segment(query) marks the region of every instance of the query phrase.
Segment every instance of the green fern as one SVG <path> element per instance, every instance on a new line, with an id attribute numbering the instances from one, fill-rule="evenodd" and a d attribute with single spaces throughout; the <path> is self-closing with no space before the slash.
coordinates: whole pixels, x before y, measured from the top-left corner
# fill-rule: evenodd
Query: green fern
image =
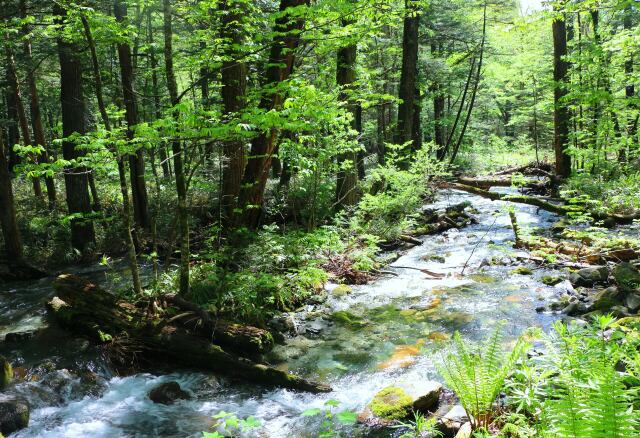
<path id="1" fill-rule="evenodd" d="M 453 340 L 454 348 L 445 354 L 441 362 L 435 365 L 447 384 L 456 394 L 470 419 L 473 429 L 486 428 L 492 421 L 493 404 L 503 387 L 507 376 L 513 368 L 517 360 L 523 356 L 529 346 L 519 338 L 511 353 L 505 353 L 502 348 L 502 330 L 503 324 L 499 324 L 491 336 L 482 347 L 473 349 L 463 341 L 459 332 L 455 333 Z"/>

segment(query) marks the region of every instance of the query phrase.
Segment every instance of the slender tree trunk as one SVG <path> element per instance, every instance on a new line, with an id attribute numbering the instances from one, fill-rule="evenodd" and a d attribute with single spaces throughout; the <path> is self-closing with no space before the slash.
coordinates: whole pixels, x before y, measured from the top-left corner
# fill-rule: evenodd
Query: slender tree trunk
<path id="1" fill-rule="evenodd" d="M 7 143 L 8 153 L 9 171 L 13 172 L 15 166 L 21 163 L 20 157 L 14 150 L 14 146 L 19 143 L 19 128 L 17 104 L 15 95 L 11 91 L 10 87 L 6 87 L 5 98 L 6 98 L 7 116 Z M 9 66 L 7 64 L 5 71 L 8 84 L 9 82 Z"/>
<path id="2" fill-rule="evenodd" d="M 157 60 L 153 34 L 152 15 L 151 8 L 148 8 L 147 24 L 148 30 L 149 58 L 151 69 L 151 74 L 154 114 L 156 119 L 160 119 L 162 115 L 161 113 L 160 94 L 158 82 L 158 62 Z M 169 178 L 171 174 L 170 164 L 164 143 L 159 146 L 159 151 L 163 176 L 165 178 Z"/>
<path id="3" fill-rule="evenodd" d="M 291 9 L 304 6 L 309 4 L 309 0 L 281 0 L 279 8 L 280 14 L 275 23 L 275 34 L 270 52 L 268 66 L 266 70 L 264 85 L 265 92 L 260 104 L 260 109 L 264 111 L 276 110 L 280 108 L 284 100 L 282 92 L 273 90 L 280 83 L 288 79 L 293 65 L 296 50 L 300 41 L 300 32 L 304 25 L 304 20 L 297 15 L 290 15 Z M 248 159 L 242 181 L 238 204 L 242 209 L 242 214 L 238 221 L 238 225 L 244 226 L 255 229 L 259 223 L 265 190 L 274 149 L 277 131 L 274 127 L 256 136 L 252 141 L 250 155 Z"/>
<path id="4" fill-rule="evenodd" d="M 60 36 L 57 42 L 59 59 L 61 71 L 60 78 L 63 135 L 63 155 L 66 160 L 75 160 L 83 156 L 84 152 L 76 148 L 74 141 L 69 139 L 75 133 L 82 135 L 86 133 L 86 106 L 83 92 L 82 67 L 79 55 L 81 52 L 76 44 Z M 91 213 L 91 208 L 88 187 L 88 173 L 86 168 L 82 167 L 65 168 L 65 177 L 66 197 L 69 213 L 74 214 L 87 215 Z M 95 242 L 95 235 L 92 220 L 82 217 L 71 219 L 71 238 L 72 246 L 82 252 Z M 54 6 L 54 15 L 59 16 L 59 22 L 66 27 L 66 12 L 57 2 Z"/>
<path id="5" fill-rule="evenodd" d="M 433 97 L 434 119 L 434 140 L 436 148 L 436 157 L 439 161 L 443 161 L 446 151 L 446 127 L 444 124 L 445 113 L 446 107 L 445 96 L 442 90 L 442 86 L 437 78 L 435 79 L 432 89 Z M 440 55 L 436 44 L 435 42 L 431 44 L 431 52 L 434 59 Z"/>
<path id="6" fill-rule="evenodd" d="M 180 248 L 181 256 L 180 263 L 179 282 L 180 294 L 184 295 L 188 294 L 190 285 L 189 261 L 190 257 L 189 242 L 189 230 L 187 204 L 187 193 L 184 166 L 184 153 L 181 142 L 177 139 L 172 142 L 172 147 L 177 194 L 178 196 L 178 223 L 180 239 Z M 163 0 L 164 32 L 164 49 L 165 65 L 167 84 L 172 106 L 179 104 L 177 83 L 174 71 L 172 41 L 173 36 L 172 25 L 172 13 L 171 0 Z M 177 112 L 173 115 L 178 118 Z"/>
<path id="7" fill-rule="evenodd" d="M 132 230 L 132 217 L 131 207 L 126 176 L 126 166 L 124 158 L 114 146 L 113 151 L 116 158 L 118 171 L 121 194 L 123 199 L 123 223 L 125 231 L 127 254 L 131 271 L 134 293 L 139 297 L 142 293 L 142 288 L 139 275 L 139 271 L 135 246 Z M 95 44 L 89 23 L 86 17 L 82 14 L 81 19 L 85 35 L 90 51 L 98 106 L 105 128 L 110 133 L 112 129 L 111 124 L 104 101 L 102 80 L 97 55 Z"/>
<path id="8" fill-rule="evenodd" d="M 0 220 L 7 259 L 11 263 L 20 264 L 23 259 L 23 250 L 20 232 L 17 223 L 15 205 L 13 196 L 11 176 L 9 170 L 8 156 L 6 153 L 4 142 L 4 132 L 0 131 Z"/>
<path id="9" fill-rule="evenodd" d="M 463 111 L 465 106 L 467 95 L 473 79 L 473 75 L 476 71 L 476 58 L 473 58 L 463 93 L 460 100 L 460 104 L 457 112 L 456 117 L 452 126 L 447 139 L 446 145 L 442 154 L 443 160 L 448 152 L 451 146 Z"/>
<path id="10" fill-rule="evenodd" d="M 8 82 L 9 92 L 14 96 L 19 124 L 22 136 L 23 144 L 33 146 L 29 127 L 29 123 L 24 105 L 16 68 L 14 56 L 9 45 L 8 35 L 5 35 L 6 40 L 5 45 L 6 58 L 8 71 Z M 34 193 L 38 199 L 42 199 L 43 195 L 39 178 L 31 177 Z M 31 154 L 31 158 L 34 163 L 37 163 L 37 158 Z"/>
<path id="11" fill-rule="evenodd" d="M 625 62 L 625 74 L 628 82 L 625 88 L 625 96 L 628 102 L 627 106 L 630 111 L 631 116 L 627 123 L 628 144 L 629 144 L 628 156 L 634 156 L 635 154 L 631 148 L 632 144 L 637 146 L 635 139 L 637 132 L 637 125 L 635 121 L 638 108 L 635 102 L 635 85 L 633 80 L 634 66 L 634 55 L 632 51 Z M 633 10 L 631 6 L 627 6 L 625 9 L 623 26 L 626 31 L 631 31 L 633 27 Z M 626 153 L 623 160 L 626 161 Z M 623 148 L 622 152 L 627 152 Z"/>
<path id="12" fill-rule="evenodd" d="M 36 83 L 36 68 L 33 62 L 32 55 L 32 51 L 30 35 L 31 31 L 31 26 L 26 23 L 23 27 L 23 33 L 25 38 L 23 43 L 25 60 L 27 67 L 27 81 L 29 85 L 31 121 L 33 129 L 35 144 L 43 148 L 42 157 L 42 161 L 46 163 L 50 162 L 41 115 L 40 105 L 38 91 Z M 45 185 L 46 185 L 49 208 L 52 209 L 56 207 L 56 189 L 54 180 L 52 176 L 45 176 Z M 26 0 L 20 0 L 21 17 L 26 19 L 27 15 Z"/>
<path id="13" fill-rule="evenodd" d="M 127 138 L 133 141 L 135 126 L 139 123 L 137 101 L 133 85 L 133 69 L 131 49 L 127 42 L 118 42 L 117 47 L 124 104 L 125 108 L 125 116 L 127 123 Z M 144 158 L 143 149 L 139 148 L 134 154 L 129 155 L 129 161 L 134 217 L 137 224 L 144 229 L 150 230 L 151 221 L 149 216 L 148 197 L 146 187 Z M 124 0 L 114 0 L 114 13 L 117 21 L 121 23 L 125 22 L 127 15 L 127 6 Z"/>
<path id="14" fill-rule="evenodd" d="M 243 26 L 246 15 L 245 6 L 242 1 L 232 0 L 225 0 L 220 2 L 219 6 L 222 13 L 221 37 L 223 41 L 225 54 L 221 72 L 222 86 L 221 92 L 225 117 L 228 121 L 234 118 L 245 108 L 246 103 L 247 71 L 246 63 L 241 60 L 243 54 L 239 48 L 245 41 Z M 237 198 L 240 192 L 244 169 L 246 164 L 245 143 L 241 138 L 230 138 L 223 143 L 222 190 L 220 196 L 220 203 L 221 215 L 225 223 L 229 223 L 237 204 Z"/>
<path id="15" fill-rule="evenodd" d="M 355 92 L 357 47 L 355 43 L 352 43 L 347 46 L 339 48 L 337 54 L 337 61 L 336 82 L 341 91 L 339 99 L 346 103 L 348 109 L 352 114 L 352 128 L 357 132 L 357 119 L 358 115 L 357 104 L 354 99 L 353 93 Z M 356 191 L 358 179 L 357 168 L 357 151 L 349 151 L 339 154 L 337 158 L 338 170 L 336 184 L 336 199 L 335 204 L 337 209 L 342 209 L 356 204 L 358 200 L 357 191 Z M 350 22 L 345 22 L 344 25 L 348 26 Z"/>
<path id="16" fill-rule="evenodd" d="M 405 12 L 402 49 L 403 47 L 401 75 L 399 86 L 399 96 L 401 102 L 398 108 L 398 118 L 395 143 L 402 144 L 412 141 L 412 145 L 411 149 L 416 151 L 416 146 L 413 142 L 415 140 L 414 127 L 414 121 L 415 101 L 417 82 L 417 66 L 419 46 L 418 36 L 419 30 L 419 17 L 417 7 L 414 0 L 405 0 Z"/>
<path id="17" fill-rule="evenodd" d="M 569 144 L 569 112 L 565 98 L 567 94 L 568 68 L 568 63 L 566 59 L 567 53 L 567 38 L 565 17 L 558 15 L 562 13 L 557 6 L 555 9 L 557 15 L 553 22 L 554 64 L 554 125 L 555 129 L 554 142 L 554 146 L 556 161 L 556 173 L 559 177 L 566 178 L 570 176 L 571 170 L 571 160 L 566 150 Z"/>

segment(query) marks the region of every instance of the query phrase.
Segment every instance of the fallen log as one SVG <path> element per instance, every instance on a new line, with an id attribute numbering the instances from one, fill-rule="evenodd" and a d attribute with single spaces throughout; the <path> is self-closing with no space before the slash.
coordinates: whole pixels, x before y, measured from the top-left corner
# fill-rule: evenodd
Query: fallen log
<path id="1" fill-rule="evenodd" d="M 458 178 L 458 183 L 484 189 L 488 189 L 492 187 L 511 187 L 514 182 L 511 174 L 506 176 L 497 176 L 475 177 L 462 176 Z M 544 183 L 537 179 L 533 178 L 524 178 L 522 181 L 525 187 L 529 187 L 538 188 L 544 185 Z"/>
<path id="2" fill-rule="evenodd" d="M 255 327 L 235 323 L 218 318 L 213 314 L 202 309 L 195 304 L 175 294 L 162 297 L 166 302 L 185 312 L 172 318 L 172 322 L 178 323 L 183 327 L 207 339 L 240 355 L 250 357 L 256 357 L 272 350 L 274 346 L 274 339 L 269 331 Z"/>
<path id="3" fill-rule="evenodd" d="M 111 358 L 123 365 L 127 360 L 129 364 L 141 363 L 143 359 L 154 359 L 167 363 L 219 373 L 271 386 L 278 386 L 298 390 L 313 392 L 328 392 L 332 390 L 329 386 L 304 379 L 256 362 L 229 353 L 193 332 L 162 319 L 149 319 L 142 310 L 106 291 L 85 279 L 73 275 L 65 274 L 58 277 L 53 283 L 57 294 L 47 305 L 50 314 L 63 327 L 79 335 L 85 336 L 98 345 L 104 345 Z"/>
<path id="4" fill-rule="evenodd" d="M 464 191 L 495 201 L 504 201 L 525 204 L 535 206 L 543 210 L 555 213 L 561 215 L 566 215 L 570 213 L 580 213 L 585 211 L 581 207 L 573 205 L 557 204 L 544 200 L 538 197 L 516 194 L 505 194 L 494 192 L 463 184 L 446 182 L 441 184 L 441 187 Z M 596 221 L 613 221 L 619 224 L 627 224 L 640 219 L 640 211 L 630 214 L 603 214 L 596 212 L 590 212 L 592 218 Z"/>

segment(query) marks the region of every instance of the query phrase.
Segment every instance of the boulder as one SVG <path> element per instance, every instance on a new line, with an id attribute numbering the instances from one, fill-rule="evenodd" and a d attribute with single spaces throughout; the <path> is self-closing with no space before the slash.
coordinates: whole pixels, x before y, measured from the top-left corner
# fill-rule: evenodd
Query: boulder
<path id="1" fill-rule="evenodd" d="M 368 407 L 374 416 L 384 420 L 402 420 L 410 415 L 413 404 L 413 400 L 402 388 L 392 386 L 383 389 L 377 393 L 369 404 Z"/>
<path id="2" fill-rule="evenodd" d="M 592 304 L 589 309 L 590 311 L 597 310 L 605 312 L 609 311 L 613 307 L 620 304 L 623 299 L 623 295 L 616 286 L 612 286 L 598 292 L 595 296 Z"/>
<path id="3" fill-rule="evenodd" d="M 427 382 L 427 386 L 425 390 L 425 393 L 413 401 L 412 409 L 417 412 L 426 413 L 434 411 L 437 408 L 440 396 L 442 392 L 443 388 L 442 384 L 435 381 Z"/>
<path id="4" fill-rule="evenodd" d="M 465 422 L 467 423 L 464 423 L 455 436 L 455 438 L 471 438 L 472 436 L 473 431 L 472 430 L 472 426 L 470 422 Z"/>
<path id="5" fill-rule="evenodd" d="M 6 388 L 13 378 L 13 369 L 11 364 L 4 356 L 0 355 L 0 390 Z"/>
<path id="6" fill-rule="evenodd" d="M 610 270 L 606 267 L 603 266 L 599 267 L 594 267 L 584 268 L 570 275 L 570 281 L 574 287 L 582 286 L 585 287 L 592 287 L 597 284 L 602 284 L 608 281 Z"/>
<path id="7" fill-rule="evenodd" d="M 31 331 L 15 332 L 7 333 L 5 337 L 5 342 L 10 343 L 17 343 L 25 341 L 31 339 L 35 337 L 37 332 L 36 330 L 29 330 Z"/>
<path id="8" fill-rule="evenodd" d="M 625 304 L 626 306 L 630 311 L 635 312 L 639 310 L 640 308 L 640 292 L 637 293 L 633 292 L 629 293 L 625 299 Z"/>
<path id="9" fill-rule="evenodd" d="M 332 296 L 337 297 L 335 298 L 344 297 L 343 296 L 351 294 L 353 291 L 351 287 L 347 285 L 340 284 L 335 287 L 331 291 Z"/>
<path id="10" fill-rule="evenodd" d="M 575 301 L 573 302 L 572 302 L 563 309 L 562 312 L 569 316 L 577 316 L 582 315 L 588 311 L 588 309 L 586 305 L 580 302 Z"/>
<path id="11" fill-rule="evenodd" d="M 30 412 L 29 406 L 26 400 L 15 396 L 0 396 L 0 433 L 7 435 L 22 429 L 28 427 Z"/>
<path id="12" fill-rule="evenodd" d="M 635 291 L 640 289 L 640 271 L 635 266 L 628 262 L 624 262 L 617 265 L 613 270 L 612 275 L 620 289 L 626 292 Z"/>
<path id="13" fill-rule="evenodd" d="M 161 384 L 150 391 L 148 396 L 154 403 L 167 405 L 171 404 L 177 400 L 187 400 L 191 399 L 191 395 L 183 390 L 177 382 L 173 381 L 169 381 Z"/>

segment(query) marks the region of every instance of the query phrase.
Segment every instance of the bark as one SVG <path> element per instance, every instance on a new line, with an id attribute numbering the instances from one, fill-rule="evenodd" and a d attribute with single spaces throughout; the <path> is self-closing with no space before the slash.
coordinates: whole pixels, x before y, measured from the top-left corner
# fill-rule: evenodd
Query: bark
<path id="1" fill-rule="evenodd" d="M 356 67 L 357 47 L 355 43 L 350 43 L 349 45 L 339 48 L 337 54 L 337 59 L 336 82 L 341 91 L 339 99 L 346 104 L 346 108 L 352 113 L 352 129 L 357 130 L 357 104 L 354 100 L 352 94 L 355 90 L 354 89 L 356 78 Z M 336 157 L 338 168 L 336 183 L 336 199 L 335 204 L 337 209 L 341 209 L 357 204 L 358 198 L 356 189 L 358 180 L 357 167 L 357 151 L 348 151 L 340 154 Z M 348 26 L 350 22 L 345 22 L 344 25 Z"/>
<path id="2" fill-rule="evenodd" d="M 417 82 L 417 66 L 419 46 L 418 36 L 419 28 L 419 19 L 418 10 L 413 0 L 405 0 L 405 12 L 402 49 L 403 47 L 401 75 L 399 86 L 399 96 L 401 102 L 398 108 L 398 117 L 396 139 L 396 144 L 404 144 L 410 141 L 412 142 L 411 150 L 415 152 L 416 148 L 414 141 L 416 136 L 414 132 L 414 121 L 415 101 Z"/>
<path id="3" fill-rule="evenodd" d="M 292 389 L 313 392 L 330 392 L 331 388 L 323 384 L 312 382 L 256 362 L 230 354 L 207 339 L 178 326 L 172 325 L 170 321 L 148 321 L 135 306 L 117 299 L 114 295 L 83 279 L 72 275 L 62 275 L 53 283 L 57 294 L 48 304 L 48 310 L 58 323 L 68 330 L 87 337 L 97 344 L 105 345 L 113 360 L 131 365 L 133 360 L 162 361 L 182 366 L 220 373 L 270 386 L 279 386 Z"/>
<path id="4" fill-rule="evenodd" d="M 14 145 L 18 144 L 20 140 L 19 134 L 16 96 L 11 92 L 10 88 L 6 86 L 5 99 L 6 97 L 7 115 L 7 143 L 9 168 L 10 172 L 13 172 L 15 166 L 21 163 L 21 158 L 14 150 Z M 7 64 L 5 68 L 7 83 L 9 82 L 9 68 Z"/>
<path id="5" fill-rule="evenodd" d="M 625 72 L 628 82 L 625 88 L 625 96 L 627 100 L 629 109 L 632 109 L 631 114 L 635 115 L 638 109 L 635 100 L 635 85 L 633 81 L 634 65 L 634 54 L 630 53 L 627 60 L 625 62 Z M 633 145 L 637 145 L 635 139 L 637 132 L 637 123 L 634 121 L 635 117 L 629 117 L 627 128 L 627 131 L 629 139 L 629 144 Z M 633 27 L 633 10 L 631 6 L 628 6 L 625 10 L 624 21 L 623 25 L 625 30 L 631 31 Z"/>
<path id="6" fill-rule="evenodd" d="M 245 40 L 243 25 L 245 18 L 244 4 L 235 0 L 226 0 L 219 3 L 222 13 L 221 37 L 225 43 L 225 59 L 221 70 L 222 87 L 221 91 L 225 117 L 230 120 L 237 116 L 246 106 L 247 68 L 246 63 L 241 60 L 244 55 L 238 47 L 242 45 Z M 246 164 L 245 147 L 244 141 L 240 138 L 230 138 L 223 143 L 224 164 L 222 179 L 222 190 L 220 196 L 221 213 L 225 223 L 229 223 L 237 204 L 237 198 L 240 192 L 244 169 Z"/>
<path id="7" fill-rule="evenodd" d="M 45 164 L 50 162 L 41 115 L 41 111 L 38 91 L 36 81 L 36 68 L 33 62 L 32 55 L 32 51 L 30 35 L 31 29 L 31 25 L 23 25 L 23 32 L 25 39 L 23 44 L 24 50 L 24 55 L 27 67 L 27 79 L 30 96 L 30 103 L 31 121 L 34 135 L 35 145 L 42 147 L 42 160 Z M 56 205 L 56 189 L 54 180 L 52 176 L 44 176 L 47 192 L 47 196 L 50 209 L 54 209 Z M 26 0 L 20 0 L 21 17 L 26 19 L 27 15 Z"/>
<path id="8" fill-rule="evenodd" d="M 172 147 L 178 204 L 177 212 L 180 243 L 180 256 L 179 289 L 182 295 L 188 294 L 190 286 L 189 273 L 190 269 L 189 264 L 190 255 L 189 244 L 189 229 L 187 203 L 187 190 L 184 166 L 185 157 L 181 142 L 176 138 L 172 143 Z M 172 13 L 171 0 L 163 0 L 164 34 L 164 47 L 165 69 L 168 89 L 172 106 L 178 105 L 179 101 L 177 83 L 174 70 L 173 59 L 173 51 L 172 44 L 173 40 L 172 21 Z M 178 119 L 179 114 L 174 111 L 174 118 Z"/>
<path id="9" fill-rule="evenodd" d="M 6 256 L 8 261 L 12 261 L 19 262 L 23 260 L 23 250 L 21 237 L 16 218 L 16 212 L 13 194 L 11 175 L 10 176 L 8 157 L 5 150 L 4 141 L 4 132 L 0 131 L 0 223 L 2 230 Z"/>
<path id="10" fill-rule="evenodd" d="M 437 79 L 434 83 L 432 91 L 433 95 L 434 119 L 434 140 L 436 148 L 436 157 L 440 162 L 444 159 L 446 151 L 446 128 L 444 118 L 445 120 L 445 96 L 442 90 L 442 86 Z M 434 58 L 438 52 L 434 42 L 431 49 Z"/>
<path id="11" fill-rule="evenodd" d="M 273 39 L 263 85 L 265 92 L 259 106 L 262 111 L 278 110 L 282 106 L 285 97 L 283 93 L 277 89 L 278 85 L 289 78 L 295 57 L 295 53 L 300 41 L 300 32 L 304 25 L 304 19 L 289 15 L 291 9 L 301 7 L 309 4 L 309 0 L 280 0 L 279 10 L 281 14 L 276 20 Z M 242 180 L 238 204 L 242 211 L 241 215 L 238 219 L 237 224 L 254 230 L 259 224 L 264 197 L 264 193 L 274 152 L 277 128 L 270 128 L 256 136 L 252 141 L 250 153 Z"/>
<path id="12" fill-rule="evenodd" d="M 135 244 L 132 231 L 132 212 L 126 177 L 126 166 L 124 158 L 114 146 L 113 151 L 116 158 L 120 185 L 120 189 L 123 201 L 123 222 L 126 240 L 127 254 L 131 271 L 134 292 L 136 296 L 141 296 L 142 290 L 139 274 Z M 81 14 L 81 20 L 83 27 L 85 36 L 90 50 L 98 106 L 106 131 L 111 132 L 111 123 L 104 102 L 102 80 L 97 55 L 96 48 L 89 23 L 85 16 Z"/>
<path id="13" fill-rule="evenodd" d="M 556 161 L 556 173 L 559 177 L 566 178 L 570 176 L 571 170 L 571 160 L 566 150 L 569 145 L 569 127 L 570 117 L 568 107 L 565 101 L 567 93 L 568 69 L 569 65 L 566 59 L 567 53 L 567 37 L 565 17 L 556 16 L 553 22 L 554 68 L 554 146 Z M 558 12 L 557 6 L 555 11 Z"/>
<path id="14" fill-rule="evenodd" d="M 83 156 L 84 152 L 76 148 L 75 142 L 68 138 L 75 134 L 86 134 L 86 106 L 83 92 L 82 69 L 79 46 L 61 36 L 57 40 L 59 60 L 61 72 L 60 76 L 62 119 L 64 141 L 62 147 L 65 160 L 77 160 Z M 69 214 L 89 215 L 91 211 L 90 199 L 88 189 L 88 173 L 85 167 L 68 167 L 65 171 L 66 198 Z M 82 252 L 91 244 L 95 243 L 95 235 L 92 221 L 85 217 L 78 217 L 71 220 L 71 242 L 73 247 Z M 60 5 L 54 4 L 54 15 L 59 16 L 58 20 L 62 26 L 66 26 L 66 12 Z"/>
<path id="15" fill-rule="evenodd" d="M 133 84 L 134 75 L 130 45 L 125 42 L 118 42 L 117 47 L 119 61 L 121 82 L 127 125 L 127 137 L 130 141 L 134 139 L 134 127 L 139 123 L 138 106 Z M 151 220 L 149 214 L 148 197 L 146 188 L 144 156 L 143 148 L 139 148 L 134 154 L 129 155 L 129 164 L 132 192 L 132 202 L 135 222 L 142 228 L 150 230 Z M 124 0 L 114 0 L 114 14 L 117 21 L 122 24 L 127 18 L 127 6 Z"/>

